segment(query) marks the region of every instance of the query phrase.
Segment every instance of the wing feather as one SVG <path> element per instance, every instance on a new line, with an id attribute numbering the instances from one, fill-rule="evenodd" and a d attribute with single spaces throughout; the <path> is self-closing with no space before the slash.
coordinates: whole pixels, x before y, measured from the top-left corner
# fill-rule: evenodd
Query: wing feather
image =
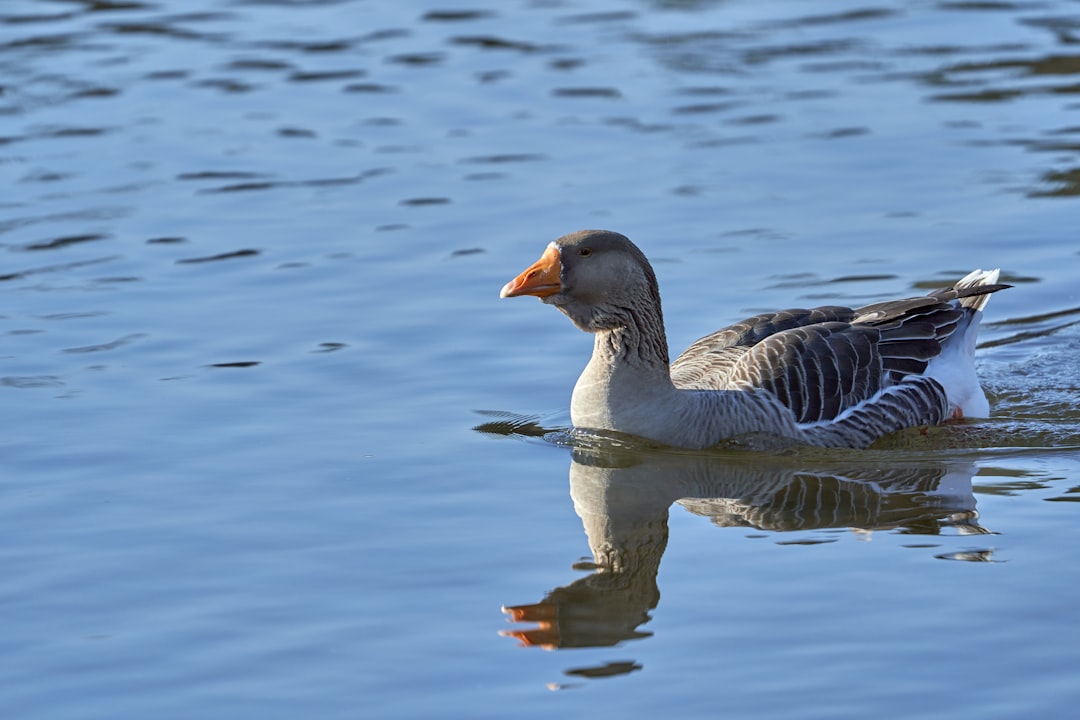
<path id="1" fill-rule="evenodd" d="M 798 423 L 811 423 L 834 419 L 845 410 L 873 395 L 882 388 L 883 365 L 880 353 L 874 352 L 881 333 L 871 327 L 838 322 L 828 322 L 780 332 L 765 338 L 735 363 L 728 372 L 736 382 L 768 390 L 793 412 Z"/>
<path id="2" fill-rule="evenodd" d="M 753 316 L 703 337 L 692 344 L 671 365 L 672 379 L 677 387 L 703 389 L 725 389 L 729 369 L 754 346 L 771 335 L 798 327 L 833 321 L 852 321 L 855 317 L 855 311 L 850 308 L 835 306 L 825 306 L 811 309 L 796 308 Z"/>
<path id="3" fill-rule="evenodd" d="M 677 387 L 699 389 L 738 389 L 757 388 L 769 391 L 803 425 L 841 420 L 844 427 L 891 409 L 904 416 L 923 410 L 934 418 L 946 407 L 941 386 L 922 377 L 930 360 L 940 354 L 943 342 L 968 320 L 968 316 L 982 307 L 988 294 L 1009 286 L 1003 284 L 969 284 L 985 281 L 976 272 L 953 286 L 923 296 L 876 303 L 855 309 L 838 306 L 787 310 L 754 316 L 697 340 L 671 364 L 672 380 Z M 882 405 L 875 411 L 862 406 L 871 400 Z"/>
<path id="4" fill-rule="evenodd" d="M 950 287 L 919 297 L 875 303 L 856 309 L 837 306 L 786 310 L 752 317 L 697 340 L 671 364 L 671 377 L 677 387 L 691 389 L 761 389 L 774 396 L 777 406 L 785 406 L 816 444 L 865 446 L 885 432 L 912 425 L 941 422 L 948 416 L 949 404 L 943 385 L 924 375 L 930 361 L 941 353 L 943 343 L 960 328 L 967 327 L 974 313 L 983 308 L 989 294 L 1009 286 L 996 283 L 997 273 L 976 271 Z"/>

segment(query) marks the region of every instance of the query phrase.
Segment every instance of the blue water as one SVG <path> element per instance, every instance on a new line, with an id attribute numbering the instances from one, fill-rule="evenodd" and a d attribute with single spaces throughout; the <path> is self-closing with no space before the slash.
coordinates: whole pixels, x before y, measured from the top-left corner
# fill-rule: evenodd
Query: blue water
<path id="1" fill-rule="evenodd" d="M 356 718 L 646 716 L 796 718 L 1070 717 L 1079 699 L 1076 564 L 1080 442 L 1077 278 L 1079 5 L 1066 1 L 1034 3 L 563 2 L 118 2 L 6 0 L 0 12 L 0 520 L 0 714 L 14 718 Z M 644 452 L 566 434 L 568 395 L 592 345 L 559 314 L 528 299 L 499 301 L 498 290 L 557 236 L 587 226 L 628 233 L 655 262 L 672 349 L 759 310 L 819 303 L 864 303 L 943 285 L 976 267 L 1000 267 L 1012 288 L 989 303 L 978 362 L 996 417 L 979 424 L 899 437 L 872 451 L 791 454 Z"/>

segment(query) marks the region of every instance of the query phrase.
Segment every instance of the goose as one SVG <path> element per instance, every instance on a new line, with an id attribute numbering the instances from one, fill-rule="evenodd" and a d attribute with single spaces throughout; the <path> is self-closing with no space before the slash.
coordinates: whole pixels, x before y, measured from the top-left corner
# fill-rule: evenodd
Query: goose
<path id="1" fill-rule="evenodd" d="M 968 417 L 989 417 L 989 404 L 975 374 L 974 351 L 979 322 L 990 294 L 1010 286 L 998 283 L 999 270 L 975 270 L 951 286 L 922 296 L 876 303 L 856 309 L 830 306 L 762 313 L 702 337 L 670 363 L 657 278 L 644 253 L 624 235 L 607 230 L 581 230 L 551 241 L 539 260 L 502 287 L 500 297 L 534 296 L 565 314 L 578 329 L 594 334 L 594 352 L 571 393 L 571 421 L 576 428 L 629 434 L 666 446 L 699 450 L 744 438 L 771 437 L 810 446 L 864 448 L 890 432 Z"/>

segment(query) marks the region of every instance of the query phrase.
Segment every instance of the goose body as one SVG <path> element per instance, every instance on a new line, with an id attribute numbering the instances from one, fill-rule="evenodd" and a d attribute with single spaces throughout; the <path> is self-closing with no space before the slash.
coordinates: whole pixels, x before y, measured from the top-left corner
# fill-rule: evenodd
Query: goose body
<path id="1" fill-rule="evenodd" d="M 539 260 L 503 287 L 501 297 L 532 295 L 562 311 L 578 328 L 594 334 L 594 354 L 574 387 L 570 416 L 575 427 L 628 433 L 670 446 L 699 449 L 753 433 L 779 436 L 800 443 L 831 447 L 866 447 L 885 434 L 908 427 L 940 423 L 957 417 L 987 417 L 990 407 L 974 373 L 974 348 L 979 321 L 990 293 L 1009 286 L 998 284 L 999 271 L 974 271 L 952 286 L 922 296 L 878 303 L 856 309 L 837 306 L 787 310 L 757 315 L 701 338 L 670 363 L 656 276 L 644 254 L 627 237 L 610 231 L 589 230 L 572 233 L 552 242 Z"/>

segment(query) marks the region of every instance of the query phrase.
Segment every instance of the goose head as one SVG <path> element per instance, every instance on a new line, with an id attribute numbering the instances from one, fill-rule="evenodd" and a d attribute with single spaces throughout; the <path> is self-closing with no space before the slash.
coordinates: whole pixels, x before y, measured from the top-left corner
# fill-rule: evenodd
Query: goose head
<path id="1" fill-rule="evenodd" d="M 499 294 L 502 298 L 532 295 L 560 310 L 581 330 L 593 333 L 624 328 L 631 324 L 640 324 L 641 316 L 649 316 L 649 325 L 662 325 L 658 287 L 654 272 L 641 250 L 622 234 L 602 230 L 582 230 L 561 237 L 549 244 L 540 259 L 504 286 Z"/>

